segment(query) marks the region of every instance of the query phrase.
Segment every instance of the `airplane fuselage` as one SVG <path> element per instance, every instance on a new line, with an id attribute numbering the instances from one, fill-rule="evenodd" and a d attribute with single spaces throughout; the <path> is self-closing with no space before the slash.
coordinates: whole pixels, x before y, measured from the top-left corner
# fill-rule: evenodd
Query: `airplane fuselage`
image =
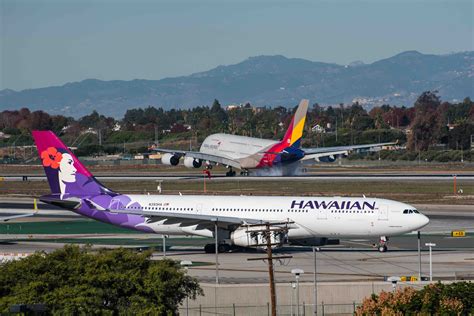
<path id="1" fill-rule="evenodd" d="M 301 150 L 288 148 L 288 144 L 277 141 L 258 138 L 220 133 L 210 135 L 205 139 L 200 148 L 200 152 L 207 154 L 223 157 L 239 161 L 242 169 L 249 169 L 269 167 L 278 164 L 292 163 L 301 159 L 304 155 Z"/>
<path id="2" fill-rule="evenodd" d="M 356 237 L 389 236 L 402 234 L 416 230 L 428 223 L 426 216 L 414 212 L 404 213 L 405 210 L 414 210 L 415 208 L 407 204 L 386 199 L 333 197 L 288 197 L 266 196 L 187 196 L 165 195 L 126 195 L 130 202 L 126 205 L 113 202 L 120 200 L 120 196 L 111 200 L 107 211 L 139 211 L 196 215 L 205 215 L 216 218 L 223 217 L 236 217 L 243 221 L 250 220 L 281 222 L 293 222 L 293 228 L 289 230 L 288 238 L 327 237 Z M 128 215 L 142 218 L 142 223 L 134 227 L 139 230 L 151 231 L 159 234 L 180 235 L 195 235 L 207 237 L 213 237 L 213 230 L 199 225 L 198 220 L 180 221 L 174 221 L 158 216 L 151 222 L 149 218 L 136 215 Z M 79 209 L 75 212 L 81 213 Z"/>

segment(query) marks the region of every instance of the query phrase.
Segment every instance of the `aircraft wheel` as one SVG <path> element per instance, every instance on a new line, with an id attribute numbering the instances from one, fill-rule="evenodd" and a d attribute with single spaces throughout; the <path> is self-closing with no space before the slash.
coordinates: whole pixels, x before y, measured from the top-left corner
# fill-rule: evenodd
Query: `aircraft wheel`
<path id="1" fill-rule="evenodd" d="M 226 172 L 226 176 L 229 177 L 235 176 L 236 174 L 236 172 L 232 170 L 230 170 Z"/>
<path id="2" fill-rule="evenodd" d="M 218 252 L 221 253 L 227 252 L 230 251 L 231 248 L 230 245 L 226 244 L 221 244 L 219 245 L 218 246 Z"/>
<path id="3" fill-rule="evenodd" d="M 386 245 L 380 245 L 378 248 L 379 252 L 384 253 L 382 252 L 387 252 L 388 249 Z"/>
<path id="4" fill-rule="evenodd" d="M 215 245 L 213 244 L 206 244 L 204 248 L 205 253 L 215 253 Z"/>

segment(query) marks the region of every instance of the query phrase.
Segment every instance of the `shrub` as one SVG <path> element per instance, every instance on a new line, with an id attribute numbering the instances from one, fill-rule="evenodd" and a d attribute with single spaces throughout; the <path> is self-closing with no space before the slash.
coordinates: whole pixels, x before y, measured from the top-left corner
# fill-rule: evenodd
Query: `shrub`
<path id="1" fill-rule="evenodd" d="M 393 292 L 387 292 L 383 291 L 378 295 L 373 294 L 369 297 L 364 299 L 361 305 L 357 308 L 356 315 L 432 315 L 438 314 L 443 315 L 466 315 L 474 313 L 474 283 L 468 282 L 457 282 L 449 284 L 439 283 L 430 284 L 418 291 L 410 287 L 406 287 Z"/>

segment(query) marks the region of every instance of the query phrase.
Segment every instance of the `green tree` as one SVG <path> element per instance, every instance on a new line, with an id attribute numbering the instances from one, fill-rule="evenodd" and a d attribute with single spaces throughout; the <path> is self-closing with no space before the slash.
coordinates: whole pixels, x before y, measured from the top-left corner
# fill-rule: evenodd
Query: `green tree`
<path id="1" fill-rule="evenodd" d="M 438 108 L 440 105 L 440 99 L 434 92 L 428 91 L 423 93 L 418 98 L 415 104 L 415 116 L 411 126 L 412 131 L 408 141 L 408 148 L 411 150 L 427 150 L 429 146 L 437 142 L 441 133 L 442 121 L 442 115 L 438 112 Z"/>
<path id="2" fill-rule="evenodd" d="M 177 313 L 178 306 L 187 296 L 193 299 L 198 295 L 202 295 L 202 291 L 196 280 L 188 276 L 175 261 L 169 260 L 151 261 L 151 252 L 138 253 L 127 249 L 102 250 L 94 254 L 89 247 L 65 246 L 64 248 L 48 254 L 41 252 L 21 260 L 0 264 L 0 312 L 7 312 L 12 304 L 30 304 L 41 303 L 46 304 L 50 312 L 57 315 L 70 314 L 100 315 L 135 314 L 172 315 Z"/>

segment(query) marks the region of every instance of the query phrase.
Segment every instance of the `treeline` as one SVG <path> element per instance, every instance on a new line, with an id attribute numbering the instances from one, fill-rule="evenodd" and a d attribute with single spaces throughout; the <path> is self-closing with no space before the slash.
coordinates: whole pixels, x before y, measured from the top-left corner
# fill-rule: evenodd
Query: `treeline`
<path id="1" fill-rule="evenodd" d="M 97 146 L 100 141 L 104 148 L 111 144 L 118 144 L 139 141 L 153 142 L 157 138 L 160 142 L 183 139 L 194 139 L 198 144 L 210 133 L 220 132 L 272 139 L 281 139 L 297 106 L 289 109 L 282 107 L 254 107 L 249 104 L 225 110 L 216 99 L 211 106 L 196 107 L 191 109 L 172 109 L 167 111 L 162 108 L 148 107 L 127 110 L 123 118 L 119 120 L 94 112 L 78 119 L 59 115 L 51 115 L 42 111 L 31 111 L 25 108 L 18 111 L 4 111 L 0 113 L 0 131 L 13 137 L 1 140 L 5 144 L 31 144 L 31 130 L 39 129 L 44 130 L 49 129 L 61 135 L 67 142 L 82 146 Z M 470 138 L 474 133 L 474 104 L 469 97 L 458 103 L 441 102 L 436 93 L 427 91 L 420 95 L 413 107 L 401 107 L 385 105 L 367 111 L 359 104 L 344 105 L 324 107 L 315 104 L 309 109 L 305 129 L 304 146 L 331 146 L 393 141 L 397 140 L 401 143 L 406 143 L 409 151 L 425 151 L 439 144 L 451 149 L 470 149 Z M 117 146 L 109 147 L 108 152 L 123 150 Z M 312 130 L 317 124 L 321 128 Z"/>

